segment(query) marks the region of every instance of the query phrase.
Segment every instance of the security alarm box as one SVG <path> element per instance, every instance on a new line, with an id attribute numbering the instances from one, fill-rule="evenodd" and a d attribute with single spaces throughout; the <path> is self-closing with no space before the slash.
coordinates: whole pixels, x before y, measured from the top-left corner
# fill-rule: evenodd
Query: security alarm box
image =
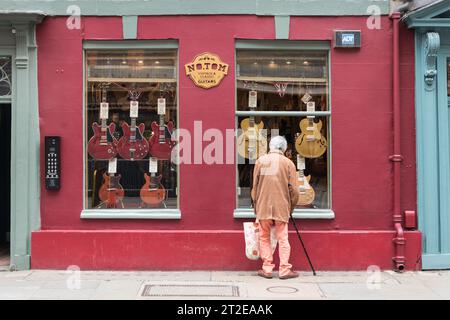
<path id="1" fill-rule="evenodd" d="M 45 139 L 45 186 L 47 190 L 59 190 L 60 188 L 61 172 L 60 167 L 61 163 L 60 146 L 60 136 L 46 136 Z"/>
<path id="2" fill-rule="evenodd" d="M 347 30 L 349 31 L 341 30 L 335 30 L 334 33 L 334 47 L 339 48 L 360 48 L 361 46 L 361 31 L 357 30 Z"/>

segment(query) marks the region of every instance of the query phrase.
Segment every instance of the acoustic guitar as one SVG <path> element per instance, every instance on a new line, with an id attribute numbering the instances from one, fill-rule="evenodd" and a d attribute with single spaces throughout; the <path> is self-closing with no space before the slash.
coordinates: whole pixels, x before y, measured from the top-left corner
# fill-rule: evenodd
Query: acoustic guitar
<path id="1" fill-rule="evenodd" d="M 106 125 L 106 119 L 102 119 L 100 126 L 96 121 L 92 125 L 92 129 L 94 134 L 91 138 L 88 143 L 88 154 L 93 158 L 97 160 L 108 160 L 115 157 L 117 153 L 117 139 L 112 135 L 115 130 L 115 124 L 113 123 Z"/>
<path id="2" fill-rule="evenodd" d="M 143 203 L 153 206 L 157 206 L 161 204 L 165 199 L 166 191 L 161 183 L 162 175 L 157 176 L 152 172 L 150 176 L 145 172 L 144 177 L 146 182 L 142 187 L 140 191 L 140 196 Z"/>
<path id="3" fill-rule="evenodd" d="M 121 203 L 124 197 L 124 190 L 120 183 L 121 174 L 118 174 L 117 176 L 112 173 L 108 174 L 104 173 L 103 176 L 104 181 L 99 191 L 99 199 L 105 204 L 107 208 L 117 208 L 119 203 Z"/>
<path id="4" fill-rule="evenodd" d="M 313 118 L 306 118 L 301 120 L 299 126 L 301 130 L 301 134 L 297 138 L 295 142 L 295 147 L 298 153 L 302 156 L 306 158 L 316 158 L 322 156 L 325 152 L 327 148 L 327 143 L 326 138 L 322 136 L 321 132 L 322 126 L 322 121 L 319 119 L 318 123 L 314 122 Z"/>
<path id="5" fill-rule="evenodd" d="M 122 123 L 123 135 L 120 139 L 118 143 L 117 148 L 119 154 L 122 158 L 130 160 L 141 159 L 145 158 L 149 151 L 149 146 L 148 141 L 144 138 L 143 134 L 145 130 L 145 124 L 143 123 L 136 125 L 136 118 L 132 117 L 131 120 L 131 126 L 124 122 Z"/>
<path id="6" fill-rule="evenodd" d="M 314 190 L 309 183 L 311 176 L 305 176 L 304 174 L 304 170 L 299 170 L 297 173 L 298 178 L 299 198 L 297 204 L 298 205 L 304 206 L 309 205 L 314 201 L 315 196 L 315 192 Z"/>
<path id="7" fill-rule="evenodd" d="M 174 125 L 172 121 L 169 121 L 166 126 L 164 123 L 164 115 L 160 115 L 159 124 L 154 121 L 152 122 L 151 126 L 153 133 L 149 140 L 149 151 L 152 156 L 158 159 L 163 160 L 171 160 L 171 152 L 176 143 L 171 139 L 171 138 Z"/>

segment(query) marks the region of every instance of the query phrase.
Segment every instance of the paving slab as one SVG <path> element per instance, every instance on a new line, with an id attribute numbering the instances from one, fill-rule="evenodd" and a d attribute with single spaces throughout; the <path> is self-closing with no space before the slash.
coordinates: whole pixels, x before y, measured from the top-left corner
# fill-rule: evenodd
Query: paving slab
<path id="1" fill-rule="evenodd" d="M 42 288 L 40 288 L 31 295 L 30 299 L 37 300 L 45 299 L 60 300 L 87 300 L 91 298 L 94 294 L 96 290 L 94 289 L 76 289 L 72 290 L 66 289 Z"/>
<path id="2" fill-rule="evenodd" d="M 94 294 L 90 297 L 91 299 L 106 300 L 133 300 L 137 298 L 140 289 L 143 281 L 139 280 L 110 280 L 108 281 L 102 281 L 98 288 L 96 290 Z"/>
<path id="3" fill-rule="evenodd" d="M 5 287 L 7 286 L 5 286 L 0 288 L 0 300 L 27 300 L 31 298 L 34 293 L 38 290 L 39 290 L 39 286 L 30 286 L 22 287 L 12 286 Z"/>
<path id="4" fill-rule="evenodd" d="M 390 300 L 407 299 L 418 300 L 441 299 L 443 298 L 441 297 L 430 289 L 423 286 L 413 285 L 408 284 L 394 285 L 379 284 L 379 288 L 375 285 L 368 286 L 367 284 L 353 283 L 320 283 L 319 286 L 327 299 L 348 300 L 346 299 L 357 300 Z"/>

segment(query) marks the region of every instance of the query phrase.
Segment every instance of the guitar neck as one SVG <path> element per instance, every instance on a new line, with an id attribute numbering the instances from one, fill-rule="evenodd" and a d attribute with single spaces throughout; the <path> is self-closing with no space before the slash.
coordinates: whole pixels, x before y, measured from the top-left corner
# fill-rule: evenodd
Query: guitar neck
<path id="1" fill-rule="evenodd" d="M 164 115 L 160 115 L 159 124 L 159 143 L 164 143 L 165 141 L 165 128 L 164 119 Z"/>
<path id="2" fill-rule="evenodd" d="M 107 144 L 107 120 L 105 119 L 101 119 L 101 129 L 100 144 L 103 145 Z M 102 102 L 107 102 L 107 95 L 106 88 L 103 87 L 102 90 Z"/>
<path id="3" fill-rule="evenodd" d="M 130 141 L 134 142 L 136 139 L 136 119 L 134 116 L 132 119 L 131 117 L 130 134 Z"/>
<path id="4" fill-rule="evenodd" d="M 101 119 L 101 127 L 100 144 L 102 145 L 107 144 L 107 126 L 106 119 Z"/>

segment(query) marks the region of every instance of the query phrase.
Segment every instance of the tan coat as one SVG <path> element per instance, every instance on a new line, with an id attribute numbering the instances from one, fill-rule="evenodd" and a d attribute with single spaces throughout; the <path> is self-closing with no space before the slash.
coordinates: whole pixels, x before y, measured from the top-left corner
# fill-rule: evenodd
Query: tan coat
<path id="1" fill-rule="evenodd" d="M 297 203 L 299 192 L 295 165 L 291 160 L 284 156 L 282 152 L 278 151 L 272 151 L 258 159 L 255 164 L 253 178 L 253 187 L 251 193 L 257 218 L 260 220 L 265 219 L 271 219 L 289 223 L 289 218 L 293 208 L 291 205 L 291 195 L 293 204 Z M 294 186 L 291 190 L 290 196 L 288 184 Z"/>

